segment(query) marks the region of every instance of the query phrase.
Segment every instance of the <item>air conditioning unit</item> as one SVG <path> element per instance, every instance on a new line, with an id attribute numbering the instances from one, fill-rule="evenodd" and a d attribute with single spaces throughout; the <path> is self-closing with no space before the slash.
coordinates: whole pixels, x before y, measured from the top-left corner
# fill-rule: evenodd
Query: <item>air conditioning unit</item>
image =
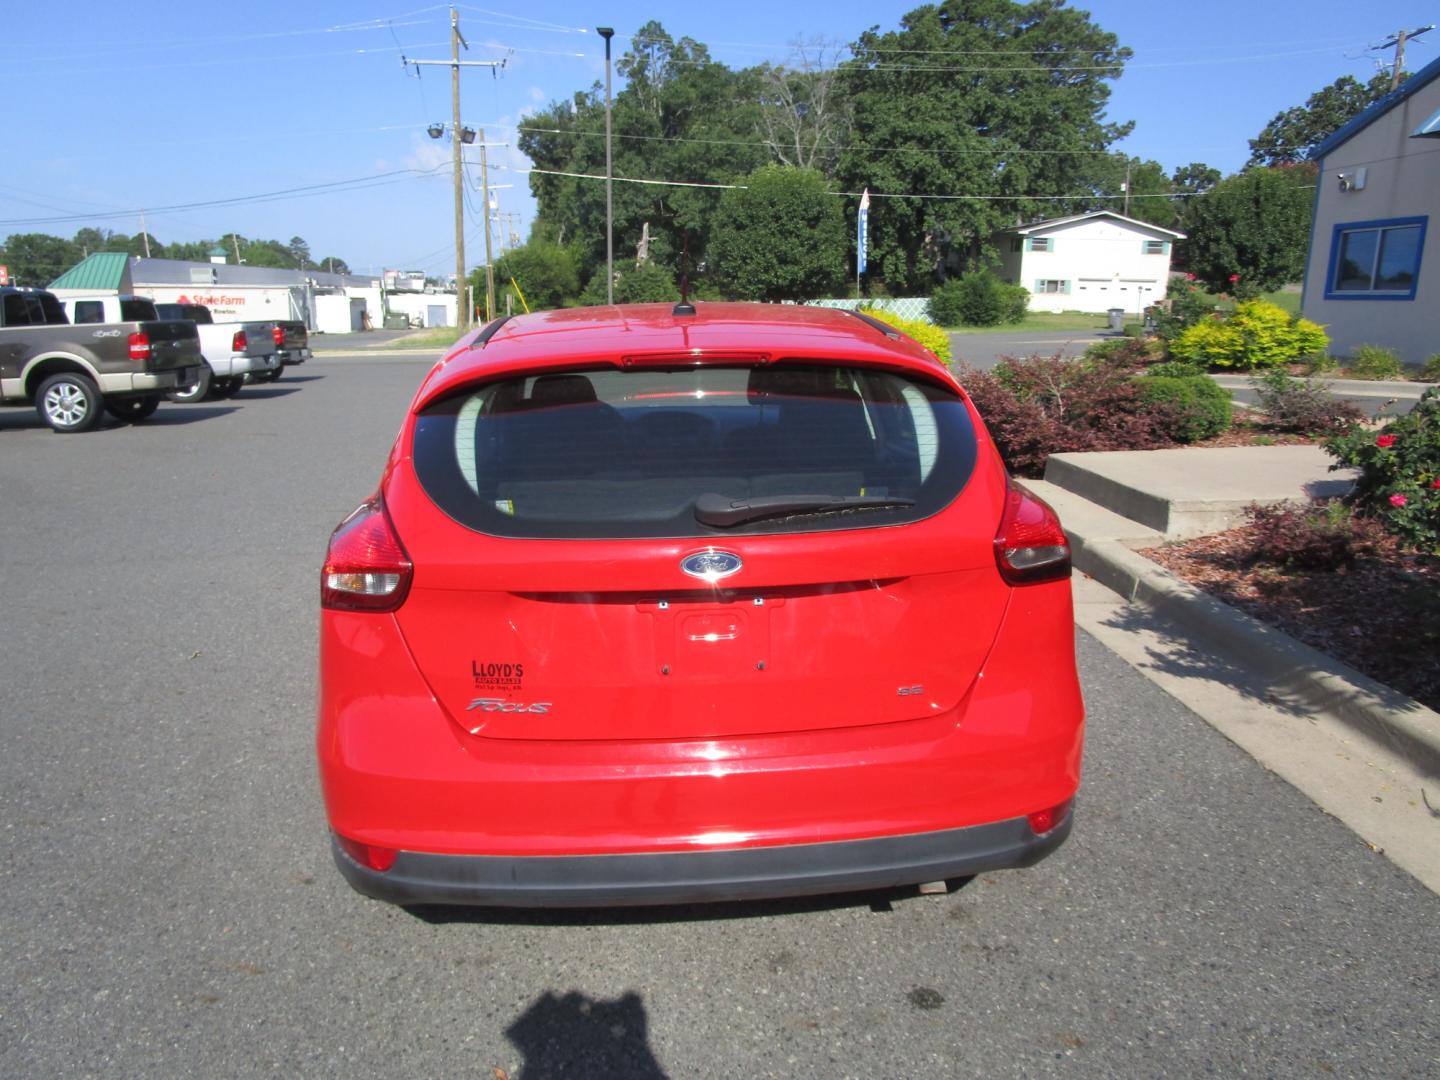
<path id="1" fill-rule="evenodd" d="M 1337 177 L 1339 189 L 1342 193 L 1364 190 L 1367 177 L 1367 168 L 1362 166 L 1338 173 Z"/>

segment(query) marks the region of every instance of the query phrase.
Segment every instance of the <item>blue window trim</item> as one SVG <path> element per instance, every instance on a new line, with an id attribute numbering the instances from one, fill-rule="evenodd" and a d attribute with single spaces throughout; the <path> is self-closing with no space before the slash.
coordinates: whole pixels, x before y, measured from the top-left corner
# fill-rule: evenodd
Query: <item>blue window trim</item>
<path id="1" fill-rule="evenodd" d="M 1338 223 L 1333 226 L 1329 258 L 1324 287 L 1325 300 L 1350 301 L 1413 301 L 1416 297 L 1428 223 L 1428 215 L 1410 217 Z M 1414 277 L 1409 292 L 1391 291 L 1383 292 L 1337 291 L 1334 287 L 1342 236 L 1346 232 L 1419 225 L 1420 231 Z"/>

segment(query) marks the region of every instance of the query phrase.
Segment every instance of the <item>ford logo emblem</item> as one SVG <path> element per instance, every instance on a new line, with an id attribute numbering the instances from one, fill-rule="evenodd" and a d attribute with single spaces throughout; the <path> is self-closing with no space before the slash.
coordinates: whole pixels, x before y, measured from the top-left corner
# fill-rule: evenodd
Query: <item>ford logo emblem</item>
<path id="1" fill-rule="evenodd" d="M 739 556 L 729 552 L 713 550 L 709 550 L 691 555 L 682 560 L 680 566 L 684 574 L 712 583 L 737 573 L 742 567 L 743 563 Z"/>

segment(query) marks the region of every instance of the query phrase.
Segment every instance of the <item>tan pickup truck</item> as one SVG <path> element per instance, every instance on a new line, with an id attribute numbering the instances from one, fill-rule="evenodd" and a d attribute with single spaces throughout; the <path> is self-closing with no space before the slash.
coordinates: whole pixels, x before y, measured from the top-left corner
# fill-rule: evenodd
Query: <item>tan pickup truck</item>
<path id="1" fill-rule="evenodd" d="M 65 433 L 85 431 L 95 426 L 105 411 L 124 421 L 143 420 L 155 411 L 165 393 L 197 383 L 202 365 L 198 333 L 193 323 L 147 319 L 76 326 L 69 323 L 59 299 L 43 290 L 0 286 L 0 404 L 35 405 L 41 419 L 55 431 Z"/>

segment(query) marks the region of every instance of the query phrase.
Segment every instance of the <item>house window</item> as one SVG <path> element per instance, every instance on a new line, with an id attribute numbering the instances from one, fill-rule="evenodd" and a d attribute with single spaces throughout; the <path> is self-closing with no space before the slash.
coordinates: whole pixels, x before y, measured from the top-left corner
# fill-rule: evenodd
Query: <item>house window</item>
<path id="1" fill-rule="evenodd" d="M 1326 291 L 1326 299 L 1364 299 L 1413 300 L 1415 296 L 1428 218 L 1422 216 L 1376 221 L 1338 224 L 1334 226 Z"/>
<path id="2" fill-rule="evenodd" d="M 1070 284 L 1069 280 L 1047 279 L 1037 279 L 1033 290 L 1034 294 L 1070 294 Z"/>
<path id="3" fill-rule="evenodd" d="M 1147 255 L 1164 255 L 1169 253 L 1170 242 L 1161 240 L 1145 240 L 1143 243 L 1143 253 Z"/>
<path id="4" fill-rule="evenodd" d="M 1054 245 L 1053 238 L 1047 237 L 1029 237 L 1027 244 L 1027 250 L 1034 252 L 1050 252 L 1054 251 Z"/>

